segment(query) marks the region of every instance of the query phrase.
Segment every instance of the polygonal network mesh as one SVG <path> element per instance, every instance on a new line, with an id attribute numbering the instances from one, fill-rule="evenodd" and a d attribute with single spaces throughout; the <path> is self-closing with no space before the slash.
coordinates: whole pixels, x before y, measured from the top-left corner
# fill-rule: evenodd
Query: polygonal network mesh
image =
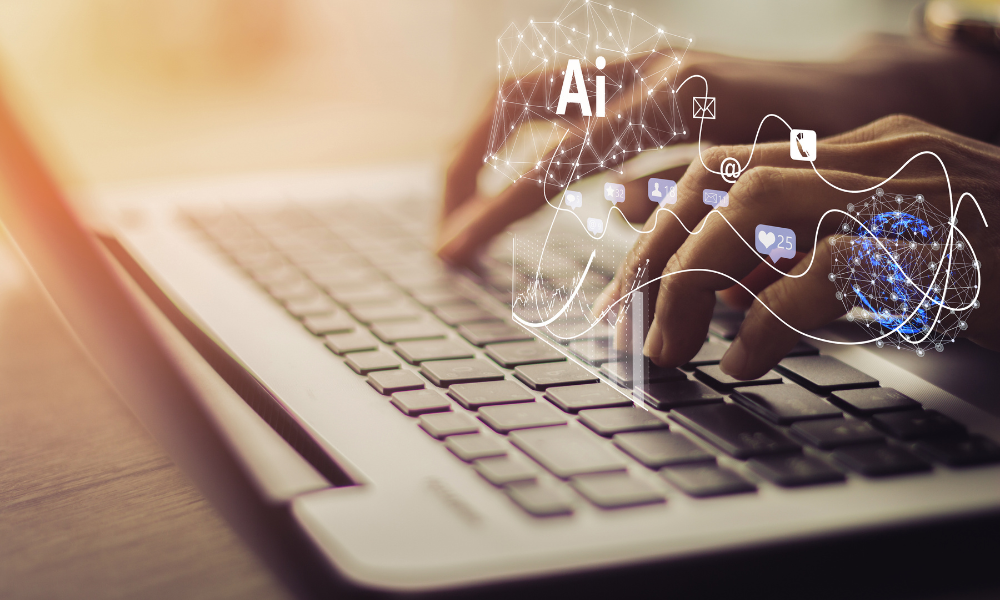
<path id="1" fill-rule="evenodd" d="M 920 195 L 888 195 L 880 188 L 860 206 L 848 205 L 848 211 L 835 236 L 830 238 L 833 252 L 830 279 L 837 287 L 836 297 L 844 302 L 848 320 L 856 322 L 873 337 L 878 348 L 890 345 L 896 348 L 913 350 L 920 356 L 932 348 L 939 352 L 967 328 L 966 314 L 978 306 L 979 264 L 968 242 L 947 216 Z"/>
<path id="2" fill-rule="evenodd" d="M 593 2 L 573 1 L 551 22 L 531 21 L 524 29 L 511 24 L 498 40 L 498 77 L 500 85 L 485 162 L 511 181 L 527 178 L 559 189 L 582 177 L 608 168 L 620 172 L 622 162 L 643 152 L 658 149 L 687 134 L 674 93 L 679 65 L 691 42 L 689 38 L 671 34 L 628 11 Z M 592 116 L 583 116 L 580 104 L 568 104 L 564 116 L 556 113 L 569 59 L 580 61 Z M 597 116 L 597 77 L 604 76 L 606 117 Z M 606 65 L 598 70 L 598 56 L 605 59 Z M 574 83 L 569 91 L 579 92 Z"/>

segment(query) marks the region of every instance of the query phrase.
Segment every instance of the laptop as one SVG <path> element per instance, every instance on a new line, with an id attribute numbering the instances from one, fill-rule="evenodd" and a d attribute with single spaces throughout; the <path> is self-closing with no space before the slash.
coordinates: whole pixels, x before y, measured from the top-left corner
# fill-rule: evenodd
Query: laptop
<path id="1" fill-rule="evenodd" d="M 629 591 L 691 595 L 738 593 L 812 596 L 923 591 L 986 571 L 990 552 L 975 545 L 993 539 L 1000 502 L 1000 411 L 992 384 L 998 356 L 964 343 L 918 360 L 903 351 L 805 341 L 760 381 L 740 382 L 727 377 L 716 366 L 743 315 L 720 305 L 701 352 L 681 369 L 661 369 L 609 340 L 619 314 L 597 321 L 584 302 L 605 284 L 631 241 L 628 228 L 611 225 L 603 245 L 580 236 L 542 212 L 495 240 L 476 268 L 459 270 L 440 263 L 431 252 L 440 182 L 430 168 L 386 166 L 363 171 L 245 177 L 104 191 L 95 198 L 108 217 L 98 226 L 85 223 L 37 155 L 9 108 L 0 109 L 0 159 L 4 196 L 0 218 L 71 326 L 137 415 L 242 535 L 295 590 L 322 596 L 335 590 L 387 595 L 547 593 L 594 595 Z M 544 326 L 526 326 L 525 298 L 559 299 L 568 287 L 582 300 Z M 228 397 L 205 394 L 184 363 L 193 357 L 229 386 Z M 822 332 L 829 339 L 849 339 L 857 325 L 838 322 Z"/>

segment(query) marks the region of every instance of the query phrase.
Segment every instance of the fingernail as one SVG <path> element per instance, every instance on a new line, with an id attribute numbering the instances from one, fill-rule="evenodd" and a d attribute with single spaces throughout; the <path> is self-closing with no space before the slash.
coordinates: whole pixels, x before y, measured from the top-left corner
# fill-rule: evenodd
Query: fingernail
<path id="1" fill-rule="evenodd" d="M 646 340 L 643 349 L 644 356 L 654 359 L 658 357 L 662 350 L 663 346 L 663 337 L 660 330 L 655 316 L 646 335 Z"/>
<path id="2" fill-rule="evenodd" d="M 734 377 L 739 377 L 746 370 L 748 359 L 748 355 L 741 338 L 737 337 L 723 357 L 720 363 L 720 367 L 724 374 Z"/>

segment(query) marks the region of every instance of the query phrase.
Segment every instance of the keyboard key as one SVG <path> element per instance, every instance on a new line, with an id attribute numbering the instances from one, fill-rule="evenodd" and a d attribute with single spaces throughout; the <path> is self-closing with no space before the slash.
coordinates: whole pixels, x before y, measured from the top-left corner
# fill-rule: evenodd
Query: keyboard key
<path id="1" fill-rule="evenodd" d="M 549 388 L 544 394 L 547 399 L 566 412 L 575 413 L 584 409 L 623 406 L 630 406 L 634 403 L 630 398 L 605 383 L 601 383 L 567 386 L 560 386 Z"/>
<path id="2" fill-rule="evenodd" d="M 785 356 L 788 357 L 818 355 L 819 351 L 817 348 L 806 342 L 800 340 Z"/>
<path id="3" fill-rule="evenodd" d="M 448 325 L 452 326 L 456 326 L 464 324 L 482 322 L 499 322 L 501 319 L 477 305 L 473 304 L 452 304 L 435 307 L 433 311 L 435 315 Z"/>
<path id="4" fill-rule="evenodd" d="M 910 411 L 894 412 L 875 415 L 872 419 L 874 425 L 894 437 L 903 440 L 913 440 L 944 437 L 957 437 L 964 436 L 966 432 L 963 425 L 936 411 L 914 410 Z"/>
<path id="5" fill-rule="evenodd" d="M 668 424 L 649 411 L 633 406 L 619 407 L 583 410 L 579 414 L 582 423 L 600 435 L 609 437 L 619 433 L 658 429 L 668 429 Z"/>
<path id="6" fill-rule="evenodd" d="M 690 368 L 707 365 L 718 364 L 728 349 L 729 345 L 721 342 L 709 341 L 704 344 L 699 351 L 684 367 Z"/>
<path id="7" fill-rule="evenodd" d="M 571 484 L 579 493 L 599 507 L 607 509 L 620 508 L 665 502 L 665 496 L 648 483 L 626 473 L 605 473 L 601 474 L 583 475 L 572 478 Z"/>
<path id="8" fill-rule="evenodd" d="M 378 347 L 378 342 L 369 334 L 365 332 L 357 332 L 359 333 L 326 335 L 325 338 L 325 343 L 328 348 L 338 355 L 345 355 L 349 353 L 376 350 Z"/>
<path id="9" fill-rule="evenodd" d="M 405 295 L 393 286 L 387 283 L 373 283 L 367 285 L 344 287 L 327 287 L 326 291 L 339 303 L 348 307 L 391 302 L 405 299 Z"/>
<path id="10" fill-rule="evenodd" d="M 447 330 L 439 324 L 429 321 L 402 321 L 400 322 L 380 322 L 371 327 L 371 332 L 384 342 L 389 343 L 394 343 L 402 341 L 442 338 L 446 337 Z"/>
<path id="11" fill-rule="evenodd" d="M 719 365 L 708 365 L 695 368 L 695 376 L 704 381 L 717 388 L 728 390 L 740 387 L 762 385 L 768 385 L 782 383 L 781 376 L 776 372 L 772 370 L 759 378 L 745 381 L 736 379 L 722 372 Z"/>
<path id="12" fill-rule="evenodd" d="M 399 392 L 392 394 L 391 403 L 408 416 L 416 416 L 431 413 L 451 411 L 451 402 L 437 391 L 423 389 L 414 391 Z"/>
<path id="13" fill-rule="evenodd" d="M 1000 445 L 987 438 L 980 436 L 974 436 L 969 438 L 959 439 L 938 439 L 922 441 L 915 446 L 919 452 L 933 460 L 940 462 L 952 467 L 977 465 L 1000 462 Z"/>
<path id="14" fill-rule="evenodd" d="M 338 333 L 348 333 L 354 330 L 358 325 L 353 321 L 343 312 L 312 316 L 308 316 L 302 321 L 305 328 L 315 335 L 322 335 Z"/>
<path id="15" fill-rule="evenodd" d="M 667 467 L 659 471 L 662 477 L 685 493 L 693 497 L 702 498 L 756 491 L 756 486 L 738 474 L 729 469 L 712 464 L 692 464 Z"/>
<path id="16" fill-rule="evenodd" d="M 384 304 L 372 304 L 357 306 L 352 306 L 349 310 L 355 318 L 363 323 L 368 324 L 396 321 L 411 321 L 421 318 L 424 314 L 423 310 L 406 302 L 397 302 Z"/>
<path id="17" fill-rule="evenodd" d="M 878 386 L 878 380 L 871 377 L 831 356 L 805 356 L 784 358 L 778 365 L 779 370 L 797 382 L 821 394 L 828 394 L 836 390 L 852 389 Z"/>
<path id="18" fill-rule="evenodd" d="M 919 403 L 892 388 L 871 388 L 839 391 L 832 393 L 832 401 L 850 412 L 861 415 L 869 415 L 884 412 L 917 409 L 922 408 Z"/>
<path id="19" fill-rule="evenodd" d="M 283 302 L 295 299 L 305 299 L 320 295 L 320 291 L 316 286 L 303 277 L 296 280 L 265 286 L 268 293 L 274 298 Z"/>
<path id="20" fill-rule="evenodd" d="M 395 345 L 395 351 L 405 360 L 411 364 L 418 365 L 427 361 L 463 359 L 473 358 L 474 354 L 468 346 L 461 342 L 450 340 L 420 340 L 418 341 L 408 341 L 400 342 Z"/>
<path id="21" fill-rule="evenodd" d="M 797 423 L 791 427 L 791 431 L 813 446 L 823 449 L 832 449 L 844 446 L 884 441 L 884 436 L 867 422 L 855 419 L 824 419 L 826 420 L 809 421 Z"/>
<path id="22" fill-rule="evenodd" d="M 614 436 L 613 441 L 615 445 L 649 468 L 656 469 L 666 466 L 699 462 L 715 462 L 715 457 L 698 446 L 682 434 L 674 433 L 664 430 L 653 430 L 618 434 Z"/>
<path id="23" fill-rule="evenodd" d="M 535 401 L 535 395 L 516 382 L 508 380 L 451 385 L 448 394 L 454 398 L 467 409 L 476 410 L 484 406 L 531 402 Z"/>
<path id="24" fill-rule="evenodd" d="M 386 352 L 380 351 L 364 352 L 352 353 L 345 362 L 350 367 L 359 374 L 366 375 L 375 371 L 397 369 L 400 367 L 400 363 L 396 357 Z"/>
<path id="25" fill-rule="evenodd" d="M 432 287 L 430 288 L 420 288 L 411 290 L 412 297 L 422 304 L 429 307 L 442 306 L 453 304 L 463 304 L 470 301 L 464 294 L 451 290 Z"/>
<path id="26" fill-rule="evenodd" d="M 680 423 L 719 447 L 728 454 L 740 459 L 763 455 L 793 452 L 798 451 L 800 447 L 775 428 L 756 417 L 741 407 L 731 404 L 709 404 L 675 409 L 671 414 Z"/>
<path id="27" fill-rule="evenodd" d="M 587 318 L 563 318 L 551 325 L 549 329 L 561 335 L 572 339 L 556 339 L 560 344 L 567 345 L 575 341 L 608 341 L 615 330 L 607 323 L 602 321 L 592 325 Z"/>
<path id="28" fill-rule="evenodd" d="M 547 344 L 537 341 L 516 342 L 488 345 L 485 349 L 487 355 L 503 367 L 510 369 L 523 365 L 565 361 L 566 357 L 561 353 Z"/>
<path id="29" fill-rule="evenodd" d="M 313 267 L 310 277 L 316 284 L 325 289 L 334 289 L 358 285 L 365 285 L 382 278 L 375 270 L 359 267 L 349 267 L 329 268 L 322 270 L 315 268 L 317 263 L 313 263 Z M 324 257 L 315 256 L 309 257 L 302 257 L 297 262 L 302 265 L 304 260 L 320 261 Z"/>
<path id="30" fill-rule="evenodd" d="M 526 461 L 522 459 L 507 456 L 503 457 L 482 459 L 474 461 L 474 466 L 477 472 L 488 481 L 494 485 L 501 486 L 512 483 L 528 481 L 535 481 L 537 474 L 537 469 Z"/>
<path id="31" fill-rule="evenodd" d="M 572 514 L 573 506 L 568 494 L 564 489 L 556 487 L 550 484 L 543 484 L 532 482 L 510 484 L 504 488 L 509 497 L 523 509 L 534 516 L 545 517 Z"/>
<path id="32" fill-rule="evenodd" d="M 491 381 L 498 381 L 504 379 L 504 374 L 485 360 L 479 359 L 464 359 L 462 360 L 432 361 L 426 362 L 421 365 L 421 371 L 431 382 L 440 387 L 447 387 L 458 384 Z"/>
<path id="33" fill-rule="evenodd" d="M 450 412 L 439 412 L 422 415 L 419 420 L 419 426 L 436 439 L 443 439 L 452 435 L 456 435 L 478 433 L 479 429 L 477 422 L 466 414 Z"/>
<path id="34" fill-rule="evenodd" d="M 558 411 L 547 404 L 533 402 L 509 405 L 487 406 L 479 410 L 479 418 L 497 432 L 502 433 L 508 433 L 515 430 L 562 425 L 566 423 L 566 418 Z"/>
<path id="35" fill-rule="evenodd" d="M 649 385 L 642 392 L 645 402 L 657 409 L 666 411 L 679 407 L 723 402 L 723 396 L 719 393 L 699 381 L 691 380 L 678 381 L 658 383 Z"/>
<path id="36" fill-rule="evenodd" d="M 293 316 L 300 319 L 312 316 L 333 313 L 339 310 L 334 302 L 324 295 L 318 295 L 305 298 L 297 298 L 289 300 L 284 303 L 285 309 Z"/>
<path id="37" fill-rule="evenodd" d="M 605 363 L 601 368 L 601 372 L 614 382 L 623 387 L 631 387 L 633 383 L 633 363 L 630 356 L 623 360 Z M 687 379 L 687 375 L 678 369 L 659 367 L 643 356 L 643 372 L 644 382 L 652 383 Z"/>
<path id="38" fill-rule="evenodd" d="M 625 470 L 626 464 L 623 458 L 614 454 L 599 441 L 593 434 L 571 427 L 547 427 L 511 432 L 510 437 L 511 442 L 558 477 L 565 479 L 576 475 Z"/>
<path id="39" fill-rule="evenodd" d="M 533 336 L 522 329 L 506 323 L 471 323 L 458 327 L 458 333 L 472 344 L 481 347 L 490 344 L 505 342 L 534 340 Z"/>
<path id="40" fill-rule="evenodd" d="M 248 271 L 252 278 L 259 284 L 263 286 L 276 285 L 298 281 L 302 279 L 301 273 L 295 268 L 286 264 L 280 264 L 276 265 L 270 265 L 259 268 L 249 268 Z"/>
<path id="41" fill-rule="evenodd" d="M 599 382 L 598 378 L 585 369 L 574 363 L 564 362 L 562 363 L 548 363 L 519 366 L 514 371 L 514 375 L 532 389 L 541 390 L 554 386 L 592 383 Z"/>
<path id="42" fill-rule="evenodd" d="M 869 444 L 842 448 L 835 451 L 832 456 L 840 463 L 857 472 L 869 477 L 878 477 L 926 471 L 930 470 L 930 465 L 902 448 L 898 447 L 879 444 Z"/>
<path id="43" fill-rule="evenodd" d="M 386 395 L 392 395 L 393 393 L 412 390 L 416 390 L 424 388 L 424 380 L 420 378 L 417 374 L 411 371 L 395 369 L 393 370 L 371 372 L 368 377 L 368 383 L 381 394 Z"/>
<path id="44" fill-rule="evenodd" d="M 770 482 L 783 487 L 797 487 L 845 480 L 844 474 L 816 457 L 801 455 L 783 455 L 753 458 L 748 461 L 748 466 Z"/>
<path id="45" fill-rule="evenodd" d="M 843 412 L 822 398 L 795 384 L 779 384 L 744 388 L 731 397 L 742 405 L 771 422 L 784 425 L 803 420 L 831 418 L 841 416 Z"/>
<path id="46" fill-rule="evenodd" d="M 506 447 L 500 440 L 480 434 L 449 436 L 444 443 L 448 449 L 463 461 L 470 462 L 479 459 L 502 456 L 506 455 Z"/>
<path id="47" fill-rule="evenodd" d="M 568 349 L 587 363 L 594 366 L 600 366 L 607 362 L 620 360 L 623 354 L 616 351 L 611 348 L 611 342 L 606 339 L 595 339 L 593 340 L 577 340 L 571 341 L 568 345 Z"/>

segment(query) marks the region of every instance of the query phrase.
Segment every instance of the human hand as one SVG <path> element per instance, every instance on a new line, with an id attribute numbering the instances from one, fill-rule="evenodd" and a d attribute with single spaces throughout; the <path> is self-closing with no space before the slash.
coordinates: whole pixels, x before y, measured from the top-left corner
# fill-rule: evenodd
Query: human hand
<path id="1" fill-rule="evenodd" d="M 977 139 L 988 139 L 1000 128 L 1000 115 L 990 103 L 1000 92 L 998 69 L 990 58 L 962 49 L 944 47 L 909 38 L 877 37 L 843 60 L 829 63 L 783 63 L 749 60 L 689 51 L 678 71 L 677 83 L 699 73 L 710 82 L 708 94 L 718 98 L 719 119 L 704 122 L 704 138 L 717 144 L 751 143 L 763 116 L 776 113 L 797 127 L 814 129 L 821 138 L 848 130 L 895 111 L 913 115 Z M 448 170 L 437 247 L 440 257 L 452 263 L 472 262 L 478 249 L 511 223 L 533 212 L 546 201 L 542 188 L 535 180 L 521 179 L 493 197 L 477 194 L 476 183 L 488 146 L 494 114 L 495 94 Z M 693 96 L 705 95 L 704 83 L 692 79 L 676 95 L 681 111 L 691 110 Z M 653 207 L 651 203 L 626 201 L 622 208 L 631 220 L 642 221 Z M 768 119 L 760 133 L 760 140 L 773 140 L 788 135 L 781 123 Z M 645 178 L 626 186 L 626 198 L 645 198 Z M 680 175 L 670 172 L 653 176 L 675 179 Z M 625 93 L 625 102 L 643 95 Z M 544 91 L 544 87 L 525 84 L 524 88 Z M 664 67 L 660 64 L 650 64 L 651 73 Z M 570 112 L 565 119 L 580 119 L 579 115 Z M 601 144 L 602 135 L 594 134 L 595 143 Z M 611 63 L 607 69 L 620 68 L 620 63 Z"/>
<path id="2" fill-rule="evenodd" d="M 962 334 L 981 345 L 1000 350 L 1000 278 L 991 275 L 1000 267 L 1000 186 L 994 174 L 1000 170 L 1000 149 L 905 116 L 892 116 L 818 143 L 816 165 L 790 159 L 788 142 L 757 145 L 750 166 L 730 188 L 699 162 L 693 163 L 678 183 L 678 201 L 672 208 L 678 219 L 661 212 L 651 217 L 616 277 L 595 304 L 594 313 L 601 313 L 628 292 L 635 273 L 644 266 L 647 273 L 664 273 L 658 285 L 649 286 L 656 312 L 646 338 L 644 353 L 661 366 L 682 366 L 703 346 L 718 292 L 742 280 L 758 297 L 749 310 L 737 336 L 720 364 L 723 371 L 739 379 L 753 379 L 766 373 L 798 342 L 799 334 L 781 323 L 764 305 L 790 325 L 804 332 L 825 325 L 846 312 L 830 279 L 833 247 L 827 239 L 842 221 L 840 215 L 820 219 L 830 209 L 844 210 L 848 203 L 860 204 L 873 195 L 848 193 L 834 189 L 861 190 L 877 186 L 919 152 L 933 152 L 942 159 L 950 177 L 950 188 L 940 162 L 928 153 L 918 157 L 884 185 L 887 194 L 923 195 L 926 201 L 948 215 L 962 193 L 969 192 L 977 199 L 983 215 L 968 198 L 957 212 L 957 221 L 981 263 L 982 283 L 978 299 L 984 309 L 974 312 Z M 758 223 L 795 230 L 798 251 L 808 253 L 789 270 L 800 278 L 783 277 L 762 266 L 762 257 L 751 247 Z M 746 166 L 751 152 L 750 146 L 713 147 L 703 152 L 704 163 L 715 169 L 728 156 Z M 701 202 L 704 188 L 729 189 L 729 206 L 715 209 Z M 681 224 L 694 231 L 701 230 L 697 235 L 689 235 Z M 813 247 L 818 224 L 819 243 Z"/>

